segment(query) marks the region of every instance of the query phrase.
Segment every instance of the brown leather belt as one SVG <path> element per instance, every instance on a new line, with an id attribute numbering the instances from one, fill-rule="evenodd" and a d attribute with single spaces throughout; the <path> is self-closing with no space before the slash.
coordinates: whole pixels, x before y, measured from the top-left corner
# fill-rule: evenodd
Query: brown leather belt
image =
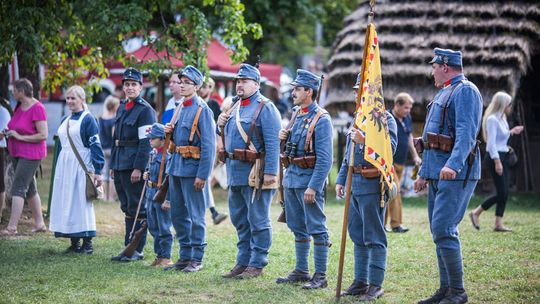
<path id="1" fill-rule="evenodd" d="M 360 165 L 358 166 L 354 166 L 353 165 L 352 170 L 354 174 L 360 174 L 365 178 L 371 179 L 372 178 L 377 178 L 381 176 L 380 172 L 376 167 L 372 166 L 364 166 Z"/>

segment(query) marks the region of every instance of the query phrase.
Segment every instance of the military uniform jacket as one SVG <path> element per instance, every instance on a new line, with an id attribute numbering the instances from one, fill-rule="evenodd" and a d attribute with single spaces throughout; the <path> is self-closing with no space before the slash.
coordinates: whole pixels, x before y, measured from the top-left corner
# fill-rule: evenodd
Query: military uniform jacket
<path id="1" fill-rule="evenodd" d="M 333 147 L 332 142 L 333 130 L 330 117 L 326 112 L 314 102 L 305 109 L 300 109 L 291 130 L 287 141 L 296 144 L 297 148 L 295 155 L 291 155 L 291 157 L 300 157 L 306 155 L 305 147 L 305 143 L 309 127 L 314 118 L 319 111 L 324 111 L 317 122 L 311 140 L 312 146 L 311 155 L 316 155 L 316 160 L 315 167 L 303 169 L 298 166 L 291 163 L 287 169 L 284 176 L 284 187 L 291 188 L 309 188 L 322 192 L 324 184 L 332 165 L 333 156 L 332 153 Z"/>
<path id="2" fill-rule="evenodd" d="M 151 183 L 157 184 L 158 180 L 160 167 L 162 162 L 162 149 L 152 149 L 150 153 L 150 161 L 147 168 L 148 172 L 148 181 L 153 182 Z M 159 190 L 156 188 L 151 188 L 146 190 L 145 196 L 147 200 L 153 200 L 154 195 Z M 167 151 L 166 155 L 165 166 L 170 160 L 171 156 Z M 166 200 L 170 201 L 170 191 L 168 191 L 166 196 Z"/>
<path id="3" fill-rule="evenodd" d="M 240 114 L 240 123 L 246 133 L 248 133 L 256 110 L 261 102 L 266 102 L 256 121 L 256 126 L 263 138 L 263 144 L 254 130 L 251 140 L 258 152 L 262 152 L 264 143 L 265 160 L 264 174 L 277 175 L 279 160 L 279 140 L 278 135 L 281 128 L 281 120 L 280 115 L 274 104 L 257 91 L 254 95 L 245 100 L 239 100 L 238 108 L 233 110 L 229 119 L 225 125 L 225 150 L 229 153 L 233 153 L 234 149 L 246 149 L 246 144 L 239 132 L 236 121 L 236 111 L 238 110 Z M 227 168 L 227 176 L 229 186 L 248 186 L 248 178 L 252 165 L 248 162 L 227 158 L 226 164 Z"/>
<path id="4" fill-rule="evenodd" d="M 466 175 L 468 155 L 475 145 L 476 139 L 480 129 L 481 124 L 482 104 L 482 98 L 476 86 L 471 82 L 467 80 L 462 73 L 451 80 L 451 84 L 440 90 L 430 104 L 423 133 L 423 140 L 427 141 L 427 132 L 435 133 L 439 133 L 439 128 L 441 113 L 444 107 L 444 103 L 448 100 L 447 114 L 444 123 L 443 134 L 450 136 L 454 139 L 453 151 L 449 152 L 433 149 L 426 149 L 423 153 L 423 160 L 419 175 L 425 179 L 438 180 L 441 169 L 446 166 L 457 172 L 456 180 L 464 180 Z M 475 161 L 471 169 L 469 179 L 477 181 L 480 177 L 480 154 L 477 150 Z M 450 98 L 448 98 L 454 87 L 456 86 Z"/>
<path id="5" fill-rule="evenodd" d="M 197 177 L 204 180 L 208 179 L 212 170 L 216 152 L 216 144 L 215 123 L 213 119 L 213 113 L 208 106 L 199 96 L 195 95 L 193 98 L 184 101 L 183 106 L 176 122 L 172 122 L 175 126 L 172 138 L 176 146 L 188 146 L 188 145 L 200 147 L 201 151 L 201 155 L 200 159 L 184 158 L 181 154 L 173 153 L 167 169 L 168 174 L 179 177 Z M 192 144 L 188 143 L 192 127 L 197 111 L 200 106 L 202 109 L 198 123 L 198 129 L 200 133 L 195 132 Z"/>
<path id="6" fill-rule="evenodd" d="M 359 172 L 358 174 L 352 173 L 352 193 L 355 195 L 359 195 L 380 193 L 381 189 L 379 178 L 365 179 Z M 346 185 L 347 174 L 350 152 L 352 145 L 352 140 L 351 131 L 348 131 L 345 155 L 337 178 L 336 184 L 342 185 Z M 397 135 L 397 125 L 393 116 L 387 111 L 386 114 L 388 128 L 392 150 L 393 154 L 396 151 L 398 138 Z M 367 165 L 368 163 L 364 158 L 364 144 L 355 144 L 354 159 L 354 166 Z"/>
<path id="7" fill-rule="evenodd" d="M 139 96 L 134 101 L 134 106 L 130 109 L 126 111 L 126 100 L 122 101 L 118 109 L 114 126 L 113 143 L 110 168 L 114 170 L 125 170 L 138 169 L 142 171 L 146 168 L 151 147 L 150 148 L 149 140 L 146 135 L 151 126 L 156 120 L 156 113 L 148 103 Z M 115 144 L 116 140 L 123 141 L 136 141 L 136 144 L 128 146 L 118 146 Z"/>

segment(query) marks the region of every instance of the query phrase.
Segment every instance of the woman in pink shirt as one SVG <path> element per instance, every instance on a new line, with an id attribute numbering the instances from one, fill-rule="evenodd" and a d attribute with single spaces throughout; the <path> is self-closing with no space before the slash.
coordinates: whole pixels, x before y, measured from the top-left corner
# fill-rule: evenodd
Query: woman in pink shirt
<path id="1" fill-rule="evenodd" d="M 46 140 L 48 133 L 46 112 L 44 106 L 37 100 L 33 98 L 33 87 L 30 81 L 24 78 L 14 82 L 13 95 L 18 102 L 13 115 L 7 126 L 8 128 L 0 135 L 0 139 L 7 135 L 8 141 L 8 151 L 14 162 L 15 173 L 11 190 L 12 200 L 12 204 L 10 220 L 6 229 L 0 231 L 1 235 L 16 235 L 18 223 L 23 210 L 24 200 L 26 198 L 33 215 L 34 221 L 34 227 L 31 232 L 42 232 L 47 230 L 43 218 L 41 208 L 41 200 L 38 193 L 34 176 L 37 169 L 42 159 L 46 157 Z"/>

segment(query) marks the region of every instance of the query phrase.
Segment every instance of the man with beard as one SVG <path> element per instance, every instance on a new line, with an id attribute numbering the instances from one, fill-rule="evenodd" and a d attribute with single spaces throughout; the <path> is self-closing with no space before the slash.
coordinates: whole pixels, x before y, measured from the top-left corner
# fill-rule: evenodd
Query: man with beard
<path id="1" fill-rule="evenodd" d="M 125 235 L 124 246 L 129 243 L 129 235 L 134 224 L 137 231 L 142 227 L 142 222 L 146 217 L 146 211 L 144 205 L 141 206 L 138 218 L 135 218 L 139 201 L 144 184 L 142 173 L 146 168 L 151 148 L 149 140 L 146 136 L 155 120 L 156 114 L 150 105 L 140 97 L 143 81 L 142 74 L 134 68 L 128 68 L 124 73 L 122 82 L 126 99 L 122 101 L 117 111 L 113 137 L 114 144 L 111 154 L 111 175 L 114 179 L 114 183 L 121 205 L 121 209 L 125 215 Z M 131 261 L 143 259 L 143 249 L 146 242 L 146 229 L 132 257 L 128 257 L 121 254 L 113 257 L 112 261 Z"/>
<path id="2" fill-rule="evenodd" d="M 327 177 L 332 165 L 332 123 L 329 114 L 315 102 L 321 79 L 307 70 L 298 69 L 296 78 L 293 83 L 292 100 L 296 107 L 292 118 L 293 122 L 291 129 L 282 129 L 279 134 L 280 140 L 285 141 L 286 152 L 281 155 L 282 161 L 287 168 L 284 176 L 285 198 L 285 208 L 287 225 L 295 235 L 296 267 L 287 277 L 276 279 L 277 284 L 310 281 L 303 285 L 303 289 L 315 289 L 327 287 L 326 275 L 328 255 L 328 249 L 330 244 L 324 209 L 324 195 Z M 314 275 L 310 279 L 308 263 L 311 237 L 314 242 L 314 262 L 315 270 Z"/>
<path id="3" fill-rule="evenodd" d="M 262 95 L 259 91 L 260 73 L 257 68 L 248 64 L 241 64 L 236 81 L 236 92 L 239 99 L 227 113 L 222 113 L 218 120 L 224 143 L 224 150 L 219 152 L 226 157 L 227 175 L 229 187 L 229 205 L 231 220 L 237 231 L 239 240 L 237 244 L 238 252 L 235 265 L 231 271 L 222 276 L 226 278 L 250 278 L 260 276 L 268 262 L 268 252 L 271 245 L 271 227 L 269 213 L 270 204 L 277 185 L 277 180 L 279 153 L 279 141 L 278 136 L 281 121 L 279 113 L 272 102 Z"/>

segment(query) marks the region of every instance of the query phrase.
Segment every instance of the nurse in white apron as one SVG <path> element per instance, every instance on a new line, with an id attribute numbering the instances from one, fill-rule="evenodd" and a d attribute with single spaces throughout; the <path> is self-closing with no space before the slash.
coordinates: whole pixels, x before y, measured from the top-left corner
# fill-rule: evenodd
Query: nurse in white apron
<path id="1" fill-rule="evenodd" d="M 86 98 L 84 90 L 79 86 L 74 86 L 69 88 L 66 94 L 66 103 L 72 114 L 65 118 L 58 129 L 58 134 L 61 147 L 56 166 L 52 196 L 50 223 L 50 230 L 54 232 L 55 237 L 71 238 L 71 246 L 67 248 L 66 253 L 70 252 L 91 254 L 93 251 L 92 238 L 96 236 L 96 227 L 93 203 L 86 198 L 86 179 L 85 172 L 78 160 L 69 141 L 68 134 L 68 122 L 69 124 L 69 135 L 81 159 L 89 172 L 93 173 L 93 181 L 98 187 L 102 184 L 101 170 L 104 164 L 104 157 L 99 138 L 99 128 L 96 120 L 86 109 Z M 83 238 L 83 245 L 79 243 Z"/>

